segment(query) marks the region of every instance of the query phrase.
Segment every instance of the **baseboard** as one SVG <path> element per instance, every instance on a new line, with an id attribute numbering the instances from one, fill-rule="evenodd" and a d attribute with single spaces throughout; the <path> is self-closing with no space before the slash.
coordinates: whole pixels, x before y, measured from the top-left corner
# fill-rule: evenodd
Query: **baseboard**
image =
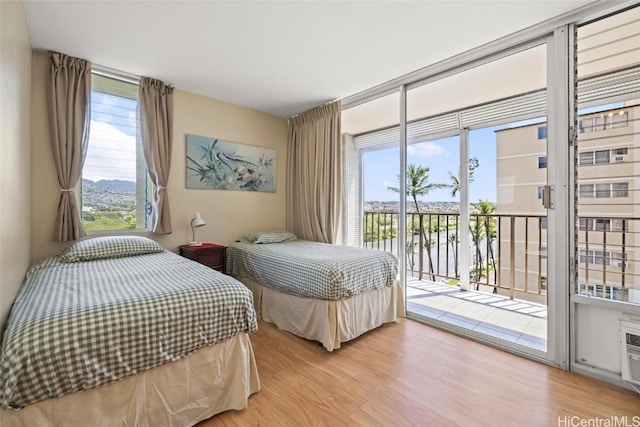
<path id="1" fill-rule="evenodd" d="M 573 363 L 571 366 L 571 371 L 605 382 L 615 385 L 619 387 L 634 391 L 634 390 L 628 382 L 622 379 L 621 375 L 608 371 L 603 370 L 595 367 L 578 363 Z"/>

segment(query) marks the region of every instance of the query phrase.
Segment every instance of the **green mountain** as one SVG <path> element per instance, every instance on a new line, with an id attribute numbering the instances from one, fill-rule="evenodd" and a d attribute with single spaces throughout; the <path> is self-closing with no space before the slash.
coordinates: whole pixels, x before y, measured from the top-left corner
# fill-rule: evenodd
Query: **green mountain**
<path id="1" fill-rule="evenodd" d="M 100 180 L 96 182 L 86 179 L 82 179 L 82 198 L 83 210 L 90 209 L 95 211 L 104 210 L 123 210 L 127 211 L 134 210 L 136 205 L 136 182 L 121 180 Z"/>

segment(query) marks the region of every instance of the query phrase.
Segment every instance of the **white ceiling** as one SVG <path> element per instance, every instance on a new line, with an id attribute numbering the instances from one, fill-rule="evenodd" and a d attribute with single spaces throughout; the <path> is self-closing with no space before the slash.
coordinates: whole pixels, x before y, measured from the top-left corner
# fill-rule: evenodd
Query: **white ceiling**
<path id="1" fill-rule="evenodd" d="M 49 49 L 84 58 L 96 64 L 131 73 L 162 79 L 178 88 L 282 117 L 287 117 L 323 103 L 348 96 L 590 3 L 590 0 L 425 1 L 349 2 L 325 1 L 92 1 L 26 0 L 25 7 L 33 49 Z"/>

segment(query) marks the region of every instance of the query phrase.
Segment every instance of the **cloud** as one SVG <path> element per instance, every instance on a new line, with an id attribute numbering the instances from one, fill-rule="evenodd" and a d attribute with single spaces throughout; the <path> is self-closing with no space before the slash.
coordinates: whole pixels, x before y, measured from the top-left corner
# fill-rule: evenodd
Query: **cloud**
<path id="1" fill-rule="evenodd" d="M 433 142 L 428 141 L 420 143 L 408 145 L 407 150 L 407 155 L 409 156 L 421 158 L 427 158 L 439 155 L 448 155 L 449 152 L 439 145 Z"/>
<path id="2" fill-rule="evenodd" d="M 123 97 L 97 92 L 92 92 L 91 121 L 109 123 L 118 128 L 125 134 L 136 137 L 137 123 L 137 101 Z"/>
<path id="3" fill-rule="evenodd" d="M 132 181 L 136 181 L 136 138 L 124 132 L 118 127 L 113 126 L 107 123 L 91 120 L 91 126 L 89 144 L 82 174 L 83 178 L 89 179 L 95 181 L 102 179 L 118 179 Z"/>

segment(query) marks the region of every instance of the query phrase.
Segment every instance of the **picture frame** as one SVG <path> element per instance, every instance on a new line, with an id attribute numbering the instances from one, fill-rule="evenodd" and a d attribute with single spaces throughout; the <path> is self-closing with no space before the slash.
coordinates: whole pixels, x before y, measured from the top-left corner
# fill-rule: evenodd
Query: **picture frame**
<path id="1" fill-rule="evenodd" d="M 277 164 L 276 153 L 274 149 L 249 145 L 215 138 L 186 134 L 186 188 L 193 189 L 232 190 L 237 191 L 276 192 L 276 168 Z"/>

